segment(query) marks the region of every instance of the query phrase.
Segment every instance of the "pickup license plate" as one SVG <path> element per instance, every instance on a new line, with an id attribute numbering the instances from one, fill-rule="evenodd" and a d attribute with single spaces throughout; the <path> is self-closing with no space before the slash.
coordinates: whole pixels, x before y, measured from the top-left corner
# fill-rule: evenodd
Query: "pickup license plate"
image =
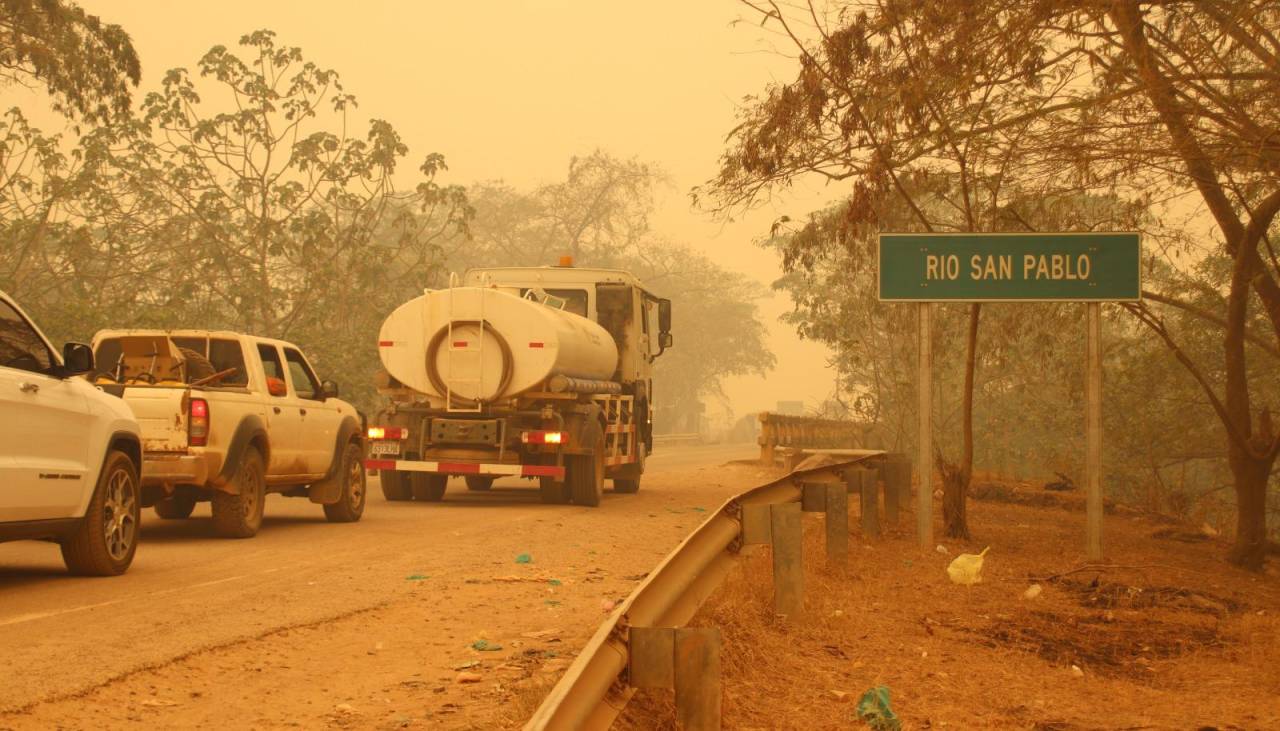
<path id="1" fill-rule="evenodd" d="M 387 440 L 385 441 L 376 441 L 370 442 L 369 448 L 371 456 L 398 456 L 400 452 L 400 442 Z"/>

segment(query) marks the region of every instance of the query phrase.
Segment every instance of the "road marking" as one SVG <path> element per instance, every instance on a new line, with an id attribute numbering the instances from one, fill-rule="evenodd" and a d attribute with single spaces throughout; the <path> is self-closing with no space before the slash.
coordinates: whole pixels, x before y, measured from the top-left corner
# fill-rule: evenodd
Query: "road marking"
<path id="1" fill-rule="evenodd" d="M 31 613 L 20 615 L 4 620 L 0 620 L 0 627 L 61 615 L 84 610 L 99 608 L 116 604 L 122 603 L 125 599 L 117 599 L 115 600 L 46 612 Z"/>

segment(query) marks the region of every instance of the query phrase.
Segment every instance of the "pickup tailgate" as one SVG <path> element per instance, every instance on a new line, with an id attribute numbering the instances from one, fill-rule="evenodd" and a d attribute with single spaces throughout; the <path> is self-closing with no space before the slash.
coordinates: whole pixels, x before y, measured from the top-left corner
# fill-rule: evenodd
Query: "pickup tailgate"
<path id="1" fill-rule="evenodd" d="M 187 388 L 131 386 L 124 390 L 122 397 L 131 408 L 140 427 L 144 452 L 186 452 L 188 444 L 187 418 L 190 393 Z"/>

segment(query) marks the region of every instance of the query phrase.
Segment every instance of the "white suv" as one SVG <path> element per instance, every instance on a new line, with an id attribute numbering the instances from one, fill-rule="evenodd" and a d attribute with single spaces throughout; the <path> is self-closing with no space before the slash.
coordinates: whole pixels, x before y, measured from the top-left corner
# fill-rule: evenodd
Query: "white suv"
<path id="1" fill-rule="evenodd" d="M 67 343 L 60 358 L 40 331 L 10 298 L 0 291 L 0 540 L 40 539 L 59 542 L 67 568 L 76 575 L 121 575 L 132 562 L 140 532 L 140 429 L 129 407 L 119 398 L 109 395 L 79 376 L 93 371 L 93 352 L 87 344 Z"/>

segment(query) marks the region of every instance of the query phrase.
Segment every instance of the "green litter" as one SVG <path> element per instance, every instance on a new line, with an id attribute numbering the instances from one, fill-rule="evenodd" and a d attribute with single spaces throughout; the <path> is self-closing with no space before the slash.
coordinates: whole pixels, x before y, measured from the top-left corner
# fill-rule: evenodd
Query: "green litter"
<path id="1" fill-rule="evenodd" d="M 501 645 L 489 643 L 486 639 L 481 639 L 471 643 L 471 648 L 478 651 L 498 651 L 504 649 Z"/>
<path id="2" fill-rule="evenodd" d="M 549 599 L 544 601 L 544 604 L 551 606 L 558 606 L 562 603 L 558 600 Z"/>
<path id="3" fill-rule="evenodd" d="M 548 579 L 548 584 L 554 586 L 558 586 L 562 585 L 561 580 L 552 578 L 553 579 Z"/>
<path id="4" fill-rule="evenodd" d="M 859 719 L 867 723 L 873 731 L 901 731 L 901 722 L 891 708 L 890 691 L 887 686 L 879 685 L 868 690 L 862 695 L 857 704 L 856 711 Z"/>
<path id="5" fill-rule="evenodd" d="M 427 575 L 419 574 L 411 574 L 404 579 L 407 581 L 420 581 L 425 580 L 431 578 Z"/>
<path id="6" fill-rule="evenodd" d="M 702 507 L 693 507 L 692 510 L 696 512 L 706 512 L 706 509 Z"/>
<path id="7" fill-rule="evenodd" d="M 523 553 L 518 555 L 515 559 L 515 563 L 520 564 L 527 564 L 532 563 L 532 556 L 528 553 Z"/>

